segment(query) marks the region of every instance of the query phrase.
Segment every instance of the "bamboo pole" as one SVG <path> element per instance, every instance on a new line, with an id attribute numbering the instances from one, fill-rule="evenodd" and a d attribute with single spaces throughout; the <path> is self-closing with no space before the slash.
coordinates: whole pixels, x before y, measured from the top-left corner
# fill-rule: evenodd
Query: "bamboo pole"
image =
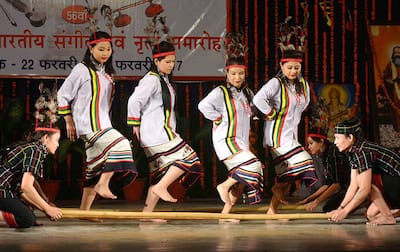
<path id="1" fill-rule="evenodd" d="M 171 211 L 192 212 L 190 211 L 199 212 L 219 212 L 221 211 L 223 207 L 221 206 L 196 207 L 195 207 L 173 206 L 175 207 L 159 207 L 155 210 L 163 212 L 167 211 Z M 245 205 L 243 206 L 235 205 L 232 210 L 232 212 L 265 212 L 270 208 L 267 206 L 253 206 Z M 280 210 L 306 210 L 306 209 L 305 205 L 281 205 L 277 208 Z"/>
<path id="2" fill-rule="evenodd" d="M 300 213 L 278 214 L 273 214 L 269 215 L 265 214 L 225 214 L 217 213 L 195 212 L 136 212 L 114 211 L 92 210 L 66 209 L 62 209 L 63 214 L 63 218 L 86 218 L 109 219 L 158 219 L 181 220 L 209 220 L 224 219 L 247 220 L 267 220 L 290 219 L 329 219 L 330 215 L 325 213 Z"/>
<path id="3" fill-rule="evenodd" d="M 201 206 L 187 207 L 180 205 L 169 207 L 157 207 L 156 210 L 158 212 L 203 212 L 218 213 L 222 211 L 223 207 L 221 206 Z M 266 213 L 269 208 L 268 206 L 259 206 L 239 205 L 235 205 L 231 211 L 231 213 L 252 213 L 259 212 Z M 306 210 L 305 205 L 279 205 L 277 210 Z M 102 211 L 125 211 L 122 209 L 118 209 L 112 208 L 114 209 L 102 209 Z M 129 209 L 132 211 L 141 211 L 142 207 L 135 207 Z"/>

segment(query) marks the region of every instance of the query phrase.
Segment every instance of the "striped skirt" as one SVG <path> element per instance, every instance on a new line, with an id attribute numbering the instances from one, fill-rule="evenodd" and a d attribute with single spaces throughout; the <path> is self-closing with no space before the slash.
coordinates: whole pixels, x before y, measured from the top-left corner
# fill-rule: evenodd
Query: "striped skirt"
<path id="1" fill-rule="evenodd" d="M 308 152 L 298 143 L 292 146 L 288 146 L 271 149 L 272 159 L 273 157 L 273 163 L 277 177 L 278 181 L 283 182 L 289 183 L 293 183 L 297 180 L 301 180 L 307 186 L 311 186 L 318 181 L 318 180 L 313 163 L 312 158 Z"/>
<path id="2" fill-rule="evenodd" d="M 263 193 L 263 165 L 257 158 L 254 154 L 247 150 L 242 150 L 230 158 L 223 161 L 227 168 L 229 172 L 228 176 L 245 185 L 245 192 L 247 195 L 249 200 L 249 204 L 255 204 L 261 202 Z"/>
<path id="3" fill-rule="evenodd" d="M 145 147 L 144 151 L 148 159 L 150 172 L 150 181 L 152 185 L 158 183 L 168 170 L 169 167 L 174 166 L 181 169 L 186 172 L 179 178 L 179 182 L 186 188 L 191 187 L 200 177 L 203 173 L 203 168 L 195 151 L 183 140 L 179 136 L 167 143 L 150 147 Z"/>
<path id="4" fill-rule="evenodd" d="M 102 172 L 115 172 L 112 179 L 115 183 L 117 180 L 121 187 L 133 182 L 137 175 L 137 171 L 134 165 L 131 147 L 129 142 L 123 135 L 113 128 L 107 128 L 84 136 L 81 138 L 85 141 L 86 159 L 86 177 L 85 186 L 94 185 L 98 180 Z"/>

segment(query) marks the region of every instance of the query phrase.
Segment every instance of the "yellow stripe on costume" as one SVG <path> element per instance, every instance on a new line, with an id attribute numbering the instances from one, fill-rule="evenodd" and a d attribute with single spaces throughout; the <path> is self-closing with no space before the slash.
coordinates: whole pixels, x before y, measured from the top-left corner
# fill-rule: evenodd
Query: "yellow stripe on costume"
<path id="1" fill-rule="evenodd" d="M 128 117 L 127 120 L 127 125 L 134 126 L 140 126 L 141 124 L 141 119 L 139 118 L 132 117 Z"/>
<path id="2" fill-rule="evenodd" d="M 164 127 L 170 140 L 174 139 L 174 133 L 173 133 L 171 128 L 169 124 L 170 116 L 170 112 L 169 110 L 165 110 L 165 118 L 166 116 L 165 120 Z"/>
<path id="3" fill-rule="evenodd" d="M 224 86 L 220 86 L 220 87 L 224 94 L 225 105 L 226 105 L 228 116 L 229 121 L 228 126 L 228 130 L 227 135 L 226 142 L 229 148 L 232 153 L 233 154 L 238 153 L 239 149 L 236 143 L 234 142 L 235 130 L 236 125 L 235 124 L 235 120 L 234 113 L 235 115 L 234 109 L 235 111 L 234 106 L 229 95 L 228 89 Z"/>
<path id="4" fill-rule="evenodd" d="M 279 82 L 281 85 L 281 105 L 279 109 L 279 113 L 277 114 L 276 119 L 274 125 L 274 129 L 272 133 L 273 135 L 273 147 L 278 147 L 280 144 L 280 138 L 282 130 L 283 124 L 283 119 L 287 111 L 286 111 L 288 104 L 288 99 L 286 91 L 284 84 L 280 78 L 277 78 Z"/>
<path id="5" fill-rule="evenodd" d="M 97 131 L 100 129 L 98 119 L 99 119 L 97 114 L 98 110 L 99 94 L 99 88 L 98 79 L 95 71 L 92 69 L 88 67 L 89 71 L 90 71 L 92 88 L 92 98 L 90 108 L 90 116 L 92 129 L 93 131 Z"/>
<path id="6" fill-rule="evenodd" d="M 164 115 L 165 113 L 164 129 L 165 129 L 170 141 L 171 140 L 174 139 L 175 135 L 173 132 L 169 123 L 171 115 L 171 114 L 170 110 L 166 109 L 165 108 L 165 103 L 164 106 Z M 158 77 L 161 83 L 161 79 L 160 75 L 154 72 L 150 71 L 149 74 Z M 170 106 L 171 108 L 173 107 L 171 106 Z"/>

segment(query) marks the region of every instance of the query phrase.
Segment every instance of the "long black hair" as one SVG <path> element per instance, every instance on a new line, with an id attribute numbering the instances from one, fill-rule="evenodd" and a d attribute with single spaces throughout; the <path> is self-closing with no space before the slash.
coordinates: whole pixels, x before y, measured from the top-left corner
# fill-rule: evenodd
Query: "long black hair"
<path id="1" fill-rule="evenodd" d="M 174 109 L 170 107 L 170 93 L 167 84 L 162 76 L 165 74 L 160 73 L 155 63 L 153 62 L 157 59 L 159 61 L 163 60 L 166 56 L 159 56 L 161 57 L 154 58 L 152 62 L 150 67 L 150 71 L 156 73 L 160 76 L 160 80 L 162 89 L 162 96 L 164 108 L 170 110 L 170 111 Z M 175 50 L 174 46 L 170 43 L 166 41 L 162 41 L 158 44 L 154 45 L 152 51 L 152 55 L 154 55 L 167 52 L 171 52 L 175 51 Z M 173 78 L 172 71 L 167 77 L 170 84 L 174 87 L 173 82 Z"/>
<path id="2" fill-rule="evenodd" d="M 174 52 L 175 50 L 174 46 L 169 42 L 165 41 L 161 41 L 160 43 L 153 46 L 152 51 L 152 55 L 154 55 L 167 52 Z M 151 61 L 150 71 L 160 74 L 156 65 L 154 62 L 154 61 L 156 58 L 159 62 L 167 56 L 159 56 L 161 57 L 154 58 L 152 62 Z M 171 74 L 168 75 L 168 79 L 172 85 L 172 77 L 173 75 L 171 71 Z"/>
<path id="3" fill-rule="evenodd" d="M 89 67 L 93 69 L 97 69 L 93 61 L 94 61 L 98 64 L 101 64 L 95 60 L 92 56 L 90 50 L 90 48 L 96 46 L 96 44 L 90 44 L 90 45 L 86 51 L 86 52 L 83 59 L 83 63 Z M 95 40 L 102 39 L 111 39 L 111 36 L 106 32 L 100 31 L 96 31 L 98 32 L 93 33 L 89 39 L 89 43 L 90 43 Z M 115 74 L 115 70 L 112 64 L 112 59 L 114 51 L 112 51 L 112 53 L 108 60 L 104 63 L 105 68 L 105 72 L 111 76 Z M 110 41 L 111 47 L 112 49 L 112 44 Z"/>

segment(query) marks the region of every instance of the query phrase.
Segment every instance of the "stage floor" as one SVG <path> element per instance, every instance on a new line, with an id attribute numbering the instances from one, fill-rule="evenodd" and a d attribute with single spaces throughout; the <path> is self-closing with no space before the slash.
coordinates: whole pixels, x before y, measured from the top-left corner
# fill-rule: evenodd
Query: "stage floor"
<path id="1" fill-rule="evenodd" d="M 381 226 L 371 227 L 366 225 L 362 210 L 358 210 L 341 224 L 334 224 L 325 219 L 270 220 L 266 222 L 261 220 L 242 221 L 238 224 L 230 223 L 220 223 L 216 220 L 170 220 L 166 223 L 162 224 L 143 222 L 136 220 L 105 220 L 101 223 L 72 219 L 63 219 L 57 222 L 51 222 L 40 213 L 38 220 L 43 226 L 22 230 L 0 227 L 0 251 L 42 251 L 181 251 L 302 251 L 400 251 L 400 225 Z M 217 199 L 208 200 L 187 200 L 181 203 L 161 203 L 157 209 L 161 211 L 202 211 L 215 212 L 220 210 L 221 204 Z M 95 203 L 93 209 L 111 209 L 125 211 L 140 211 L 143 202 L 131 203 L 120 200 L 112 201 L 100 200 Z M 235 213 L 263 213 L 266 207 L 267 202 L 257 206 L 237 205 Z M 78 207 L 79 202 L 56 202 L 60 207 L 71 208 Z M 281 210 L 281 213 L 292 213 L 305 212 L 303 210 Z"/>

